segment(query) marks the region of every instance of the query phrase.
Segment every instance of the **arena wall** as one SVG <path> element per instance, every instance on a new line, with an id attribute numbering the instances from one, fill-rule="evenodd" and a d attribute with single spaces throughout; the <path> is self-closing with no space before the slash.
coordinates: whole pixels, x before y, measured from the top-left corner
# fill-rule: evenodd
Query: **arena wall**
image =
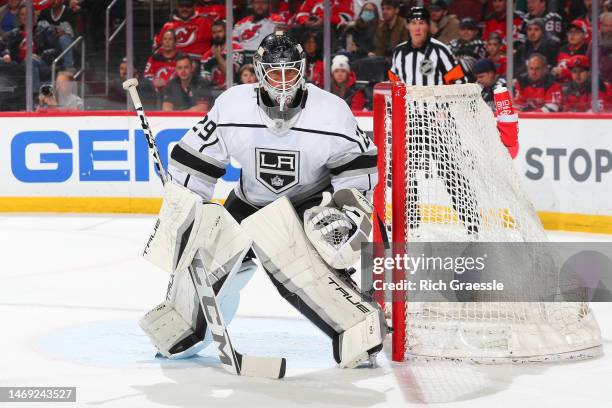
<path id="1" fill-rule="evenodd" d="M 138 119 L 129 112 L 79 112 L 74 114 L 56 113 L 0 113 L 0 212 L 154 213 L 160 208 L 162 187 L 155 173 Z M 522 114 L 520 122 L 520 150 L 515 162 L 518 173 L 546 228 L 575 231 L 612 233 L 612 115 L 572 114 L 533 114 Z M 149 114 L 149 121 L 156 135 L 163 160 L 167 160 L 171 147 L 198 118 L 199 114 L 154 112 Z M 215 198 L 222 200 L 239 178 L 238 164 L 233 162 L 215 190 Z M 372 113 L 357 113 L 361 129 L 372 131 Z"/>

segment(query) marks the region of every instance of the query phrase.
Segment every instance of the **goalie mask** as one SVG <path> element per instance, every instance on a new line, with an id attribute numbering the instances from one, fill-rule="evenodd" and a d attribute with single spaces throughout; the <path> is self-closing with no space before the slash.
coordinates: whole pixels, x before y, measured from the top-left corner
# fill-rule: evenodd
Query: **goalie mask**
<path id="1" fill-rule="evenodd" d="M 274 128 L 280 129 L 287 122 L 296 116 L 303 108 L 306 97 L 304 72 L 305 68 L 305 54 L 301 46 L 290 37 L 281 32 L 275 32 L 265 37 L 262 41 L 253 58 L 257 78 L 259 83 L 258 100 L 259 106 L 274 123 Z"/>

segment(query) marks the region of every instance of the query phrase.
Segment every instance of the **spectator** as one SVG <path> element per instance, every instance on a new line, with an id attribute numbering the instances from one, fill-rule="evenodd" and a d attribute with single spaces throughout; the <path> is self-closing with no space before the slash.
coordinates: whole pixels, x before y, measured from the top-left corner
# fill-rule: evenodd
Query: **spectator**
<path id="1" fill-rule="evenodd" d="M 588 34 L 588 28 L 584 22 L 580 20 L 574 20 L 567 29 L 567 44 L 561 47 L 557 59 L 557 65 L 551 71 L 556 78 L 561 81 L 567 81 L 571 79 L 571 74 L 569 69 L 567 66 L 567 62 L 573 55 L 587 55 L 589 44 L 587 40 Z"/>
<path id="2" fill-rule="evenodd" d="M 488 59 L 480 59 L 475 64 L 473 70 L 476 81 L 482 88 L 482 96 L 484 100 L 494 112 L 495 111 L 494 98 L 494 90 L 499 87 L 506 87 L 506 80 L 497 73 L 494 63 Z"/>
<path id="3" fill-rule="evenodd" d="M 177 58 L 175 70 L 176 76 L 168 84 L 164 91 L 162 110 L 167 111 L 181 110 L 192 111 L 207 111 L 209 107 L 209 103 L 202 79 L 199 75 L 194 75 L 195 69 L 190 57 L 186 55 L 182 55 Z"/>
<path id="4" fill-rule="evenodd" d="M 296 24 L 310 30 L 322 28 L 323 22 L 323 0 L 307 0 L 303 2 L 296 15 Z M 353 0 L 330 0 L 331 11 L 330 22 L 334 27 L 340 27 L 352 21 L 354 16 L 353 5 Z"/>
<path id="5" fill-rule="evenodd" d="M 282 27 L 285 31 L 290 29 L 296 25 L 296 16 L 302 3 L 298 0 L 272 0 L 271 3 L 271 11 L 279 15 L 283 23 L 278 27 Z"/>
<path id="6" fill-rule="evenodd" d="M 583 0 L 579 5 L 580 7 L 578 11 L 575 16 L 571 16 L 573 17 L 572 21 L 576 20 L 583 21 L 586 25 L 588 29 L 588 34 L 590 39 L 592 29 L 592 25 L 591 21 L 592 15 L 592 6 L 593 0 Z M 606 11 L 605 4 L 603 0 L 599 0 L 599 13 Z"/>
<path id="7" fill-rule="evenodd" d="M 557 41 L 545 37 L 544 19 L 537 18 L 527 22 L 527 39 L 525 43 L 518 48 L 515 56 L 516 60 L 515 64 L 517 74 L 525 73 L 525 63 L 530 57 L 532 54 L 537 53 L 545 56 L 547 64 L 550 67 L 555 66 L 559 49 L 559 44 Z"/>
<path id="8" fill-rule="evenodd" d="M 226 51 L 225 46 L 226 38 L 225 23 L 218 20 L 213 23 L 212 30 L 212 47 L 202 56 L 201 63 L 202 78 L 207 82 L 211 84 L 217 89 L 226 89 Z M 234 75 L 233 82 L 237 80 L 236 75 L 243 62 L 244 58 L 242 47 L 234 41 L 232 45 L 233 52 L 232 54 Z"/>
<path id="9" fill-rule="evenodd" d="M 394 49 L 397 45 L 406 41 L 409 37 L 406 20 L 399 16 L 399 4 L 397 0 L 383 0 L 381 4 L 382 6 L 382 21 L 380 22 L 375 35 L 374 44 L 374 55 L 378 56 L 389 57 L 392 55 Z"/>
<path id="10" fill-rule="evenodd" d="M 0 40 L 0 66 L 4 64 L 10 64 L 13 62 L 11 57 L 10 52 L 6 43 L 1 37 Z"/>
<path id="11" fill-rule="evenodd" d="M 321 88 L 323 87 L 324 75 L 323 57 L 320 52 L 316 33 L 312 32 L 307 32 L 302 42 L 303 49 L 306 54 L 305 74 L 304 72 L 305 80 Z"/>
<path id="12" fill-rule="evenodd" d="M 453 14 L 449 14 L 447 4 L 445 0 L 431 0 L 429 4 L 429 9 L 431 17 L 431 23 L 430 30 L 432 37 L 446 44 L 449 44 L 451 40 L 457 39 L 459 36 L 459 27 L 460 23 L 458 18 Z"/>
<path id="13" fill-rule="evenodd" d="M 240 68 L 239 73 L 240 83 L 243 84 L 250 84 L 257 83 L 257 78 L 255 73 L 255 69 L 253 64 L 245 64 Z"/>
<path id="14" fill-rule="evenodd" d="M 282 20 L 280 16 L 269 12 L 269 0 L 253 0 L 252 5 L 252 14 L 240 20 L 235 24 L 233 34 L 233 40 L 237 42 L 244 50 L 245 62 L 251 62 L 253 55 L 259 46 L 263 38 L 275 31 L 275 25 L 282 24 Z"/>
<path id="15" fill-rule="evenodd" d="M 487 58 L 494 64 L 496 72 L 499 75 L 506 76 L 507 58 L 504 51 L 503 53 L 503 44 L 501 36 L 497 31 L 494 31 L 489 34 L 486 41 L 485 46 L 487 53 Z"/>
<path id="16" fill-rule="evenodd" d="M 506 16 L 507 0 L 492 0 L 492 4 L 493 12 L 485 18 L 484 23 L 483 38 L 488 39 L 492 32 L 497 32 L 501 35 L 502 41 L 506 41 L 507 32 L 506 27 Z M 515 47 L 525 42 L 525 26 L 524 28 L 525 22 L 523 16 L 515 11 L 513 14 L 513 29 L 512 38 L 515 44 Z"/>
<path id="17" fill-rule="evenodd" d="M 175 71 L 176 61 L 178 53 L 176 47 L 176 37 L 173 30 L 168 30 L 163 34 L 160 47 L 148 60 L 144 72 L 144 76 L 150 83 L 157 93 L 164 88 L 173 76 Z M 126 71 L 127 73 L 127 62 L 125 62 Z"/>
<path id="18" fill-rule="evenodd" d="M 590 63 L 588 57 L 583 55 L 576 55 L 569 58 L 567 62 L 567 66 L 571 73 L 571 80 L 562 86 L 562 110 L 565 112 L 584 112 L 591 111 L 592 105 L 590 70 Z M 599 110 L 608 111 L 612 109 L 612 85 L 599 80 Z"/>
<path id="19" fill-rule="evenodd" d="M 51 85 L 45 85 L 41 86 L 38 99 L 39 101 L 39 105 L 38 109 L 52 109 L 75 110 L 83 110 L 84 106 L 83 100 L 76 94 L 76 84 L 72 73 L 68 71 L 60 71 L 57 75 L 54 89 Z"/>
<path id="20" fill-rule="evenodd" d="M 17 16 L 18 18 L 18 10 L 21 0 L 9 0 L 4 6 L 0 7 L 0 39 L 5 39 L 10 31 L 18 27 Z"/>
<path id="21" fill-rule="evenodd" d="M 125 109 L 126 99 L 127 95 L 122 85 L 124 81 L 128 79 L 128 66 L 127 59 L 125 56 L 119 64 L 116 71 L 111 73 L 109 88 L 108 100 L 110 104 L 106 105 L 113 109 Z M 150 96 L 154 98 L 153 84 L 148 81 L 140 81 L 139 72 L 135 69 L 133 69 L 133 77 L 139 80 L 139 92 L 142 100 L 145 105 Z"/>
<path id="22" fill-rule="evenodd" d="M 33 13 L 32 21 L 33 25 L 33 48 L 32 52 L 33 70 L 33 88 L 37 93 L 40 86 L 41 78 L 48 77 L 50 73 L 50 67 L 53 61 L 60 53 L 60 47 L 57 38 L 57 32 L 47 24 L 45 25 L 38 24 L 36 13 Z M 22 22 L 20 27 L 12 30 L 7 37 L 6 43 L 10 52 L 11 60 L 23 65 L 25 70 L 26 44 L 26 34 L 25 23 L 27 16 L 27 6 L 21 5 L 18 12 L 19 20 Z"/>
<path id="23" fill-rule="evenodd" d="M 600 78 L 605 81 L 612 83 L 612 12 L 605 12 L 600 17 L 600 31 L 599 54 L 599 62 Z M 591 55 L 590 50 L 587 55 Z"/>
<path id="24" fill-rule="evenodd" d="M 366 57 L 374 50 L 374 38 L 379 21 L 378 7 L 372 2 L 366 2 L 363 6 L 356 21 L 347 24 L 344 31 L 343 36 L 346 40 L 346 49 L 353 59 L 358 59 Z"/>
<path id="25" fill-rule="evenodd" d="M 74 29 L 76 21 L 76 16 L 72 10 L 64 4 L 64 0 L 52 0 L 51 7 L 44 10 L 40 13 L 39 20 L 39 24 L 43 25 L 47 24 L 53 28 L 56 32 L 59 44 L 63 53 L 71 44 L 75 37 Z M 72 69 L 74 66 L 74 55 L 72 49 L 69 49 L 63 57 L 63 64 L 64 68 Z"/>
<path id="26" fill-rule="evenodd" d="M 561 96 L 561 88 L 548 71 L 548 69 L 546 57 L 538 53 L 534 53 L 529 58 L 527 62 L 527 73 L 520 76 L 515 82 L 515 90 L 514 101 L 518 110 L 525 112 L 533 111 L 544 112 L 557 112 L 560 110 Z"/>
<path id="27" fill-rule="evenodd" d="M 344 100 L 354 112 L 364 110 L 365 106 L 365 96 L 364 91 L 356 88 L 356 74 L 350 70 L 350 67 L 348 57 L 342 55 L 338 55 L 333 58 L 331 70 L 332 71 L 331 92 Z"/>
<path id="28" fill-rule="evenodd" d="M 175 31 L 176 41 L 176 48 L 178 52 L 188 55 L 195 61 L 199 61 L 201 57 L 211 47 L 211 26 L 212 24 L 210 20 L 196 14 L 195 9 L 195 0 L 178 0 L 177 10 L 172 17 L 172 21 L 165 23 L 160 32 L 155 38 L 153 47 L 156 51 L 161 45 L 162 39 L 166 31 L 171 30 Z"/>
<path id="29" fill-rule="evenodd" d="M 201 0 L 197 2 L 195 8 L 196 14 L 210 20 L 211 22 L 219 20 L 225 20 L 226 14 L 226 10 L 225 1 L 221 0 Z"/>
<path id="30" fill-rule="evenodd" d="M 471 82 L 475 79 L 471 73 L 473 67 L 476 61 L 486 57 L 486 51 L 484 42 L 478 37 L 479 31 L 478 22 L 473 19 L 468 17 L 461 20 L 459 34 L 459 38 L 451 41 L 449 44 L 449 48 L 462 67 L 464 73 L 470 78 Z"/>
<path id="31" fill-rule="evenodd" d="M 527 4 L 528 14 L 526 14 L 525 18 L 528 22 L 534 19 L 542 19 L 546 35 L 550 38 L 560 43 L 564 36 L 563 37 L 564 30 L 562 17 L 558 13 L 547 10 L 547 0 L 527 0 Z M 527 31 L 528 27 L 526 27 Z"/>

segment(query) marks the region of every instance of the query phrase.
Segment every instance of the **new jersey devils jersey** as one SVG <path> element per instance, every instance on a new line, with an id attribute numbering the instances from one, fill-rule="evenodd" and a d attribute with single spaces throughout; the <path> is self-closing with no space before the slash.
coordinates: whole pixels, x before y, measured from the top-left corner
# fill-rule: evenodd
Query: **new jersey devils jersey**
<path id="1" fill-rule="evenodd" d="M 232 158 L 242 166 L 240 181 L 234 190 L 238 198 L 257 207 L 264 206 L 282 196 L 288 196 L 295 206 L 331 187 L 335 190 L 354 187 L 367 196 L 377 183 L 377 171 L 376 148 L 369 136 L 360 129 L 347 104 L 341 99 L 310 84 L 307 85 L 307 97 L 304 107 L 290 129 L 281 133 L 272 132 L 266 125 L 265 114 L 257 104 L 257 84 L 245 84 L 232 87 L 219 96 L 210 112 L 190 130 L 172 150 L 169 165 L 169 172 L 173 179 L 199 194 L 205 199 L 211 199 L 216 180 L 224 175 L 226 166 Z"/>
<path id="2" fill-rule="evenodd" d="M 160 53 L 155 53 L 149 58 L 145 67 L 144 73 L 144 77 L 150 80 L 158 79 L 162 79 L 167 83 L 173 76 L 175 71 L 176 61 L 176 56 L 169 58 Z"/>
<path id="3" fill-rule="evenodd" d="M 204 53 L 210 49 L 212 37 L 211 30 L 212 24 L 209 19 L 196 15 L 186 20 L 182 20 L 175 16 L 172 21 L 165 23 L 159 33 L 155 38 L 153 48 L 156 49 L 160 46 L 164 33 L 169 30 L 174 30 L 176 37 L 176 49 L 180 52 L 187 54 L 191 57 L 199 60 Z"/>
<path id="4" fill-rule="evenodd" d="M 245 51 L 256 51 L 263 38 L 274 32 L 276 25 L 283 23 L 283 19 L 278 14 L 272 14 L 262 19 L 256 20 L 253 15 L 244 18 L 236 23 L 233 30 L 233 40 L 239 43 Z"/>

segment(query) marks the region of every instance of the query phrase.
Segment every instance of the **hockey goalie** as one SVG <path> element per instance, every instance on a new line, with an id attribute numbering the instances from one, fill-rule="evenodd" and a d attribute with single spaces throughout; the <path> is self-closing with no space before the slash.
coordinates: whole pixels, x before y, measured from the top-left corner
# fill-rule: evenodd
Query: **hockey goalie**
<path id="1" fill-rule="evenodd" d="M 349 108 L 343 100 L 304 81 L 305 54 L 300 45 L 283 32 L 276 32 L 265 37 L 253 58 L 259 83 L 234 86 L 219 96 L 210 112 L 189 131 L 172 150 L 168 169 L 172 181 L 167 183 L 160 220 L 162 226 L 175 226 L 160 234 L 168 236 L 161 248 L 159 243 L 148 248 L 148 258 L 170 270 L 177 270 L 167 300 L 141 320 L 142 327 L 163 355 L 169 358 L 184 358 L 195 354 L 210 342 L 202 312 L 186 273 L 182 271 L 192 247 L 215 245 L 216 265 L 233 265 L 213 271 L 213 286 L 226 322 L 230 320 L 237 309 L 239 293 L 256 269 L 255 259 L 262 266 L 281 296 L 332 340 L 333 357 L 340 367 L 352 367 L 372 363 L 388 331 L 383 313 L 378 304 L 360 290 L 351 278 L 352 266 L 359 261 L 361 245 L 370 235 L 372 209 L 369 199 L 377 181 L 377 149 L 371 140 L 359 127 Z M 214 239 L 191 238 L 194 223 L 185 226 L 180 217 L 194 211 L 193 193 L 205 201 L 211 200 L 217 179 L 223 176 L 231 157 L 242 166 L 241 180 L 225 200 L 225 210 L 233 219 L 219 218 L 232 233 L 227 245 L 219 243 L 227 234 Z M 178 316 L 180 323 L 169 315 Z"/>

